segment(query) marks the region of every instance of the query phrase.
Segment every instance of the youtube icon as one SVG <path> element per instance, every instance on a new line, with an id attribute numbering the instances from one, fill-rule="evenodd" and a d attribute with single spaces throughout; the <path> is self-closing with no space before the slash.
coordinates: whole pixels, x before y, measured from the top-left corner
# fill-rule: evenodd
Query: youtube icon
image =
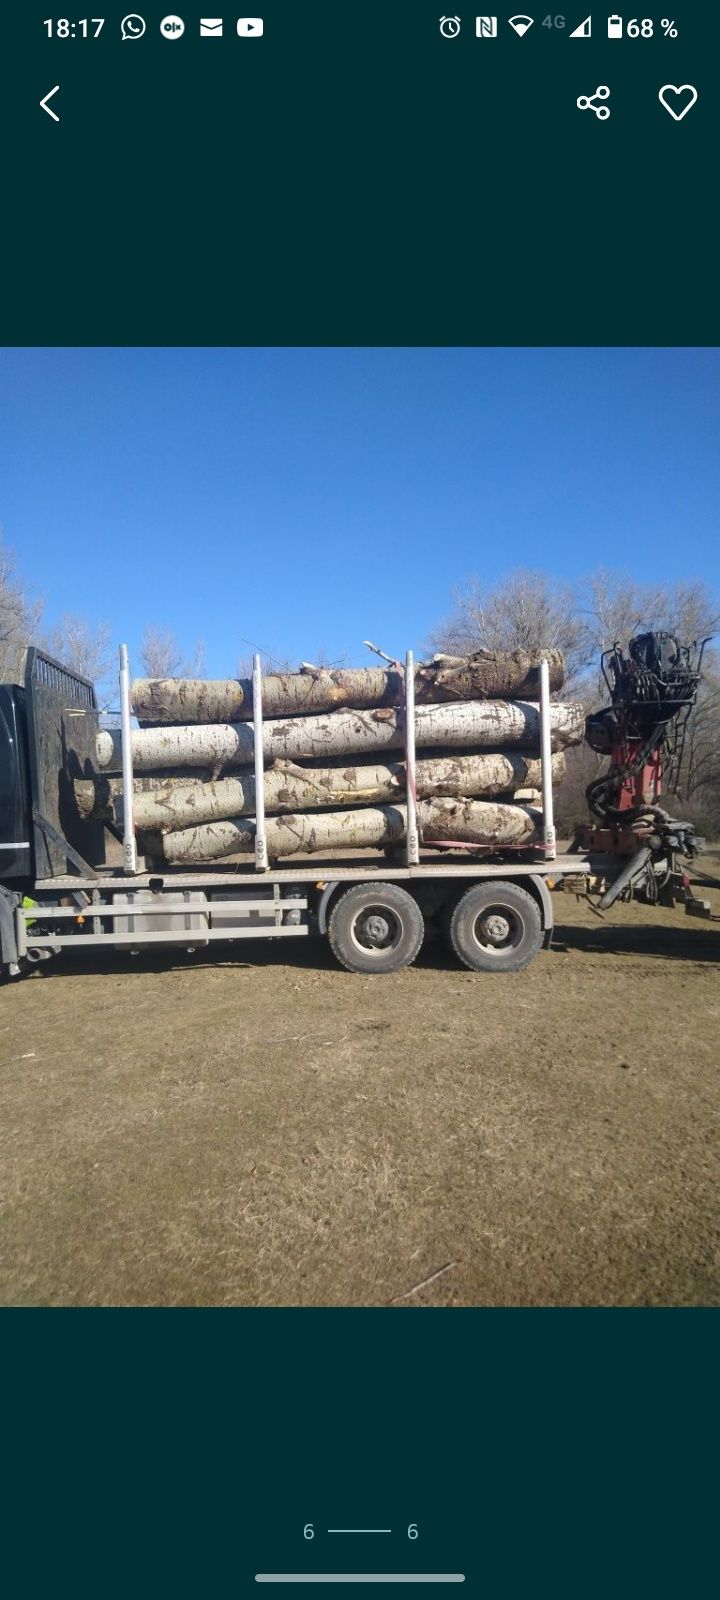
<path id="1" fill-rule="evenodd" d="M 237 22 L 237 32 L 240 37 L 258 37 L 262 36 L 264 29 L 264 23 L 262 18 L 240 18 Z"/>

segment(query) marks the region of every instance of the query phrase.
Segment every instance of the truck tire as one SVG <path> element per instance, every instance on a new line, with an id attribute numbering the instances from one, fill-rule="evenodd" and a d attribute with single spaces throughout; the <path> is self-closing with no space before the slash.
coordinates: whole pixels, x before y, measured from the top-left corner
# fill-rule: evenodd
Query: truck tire
<path id="1" fill-rule="evenodd" d="M 345 891 L 335 902 L 328 922 L 328 940 L 337 959 L 348 971 L 365 974 L 390 974 L 398 971 L 414 962 L 422 944 L 424 933 L 423 917 L 417 904 L 410 894 L 396 885 L 381 882 L 376 884 L 359 884 Z"/>
<path id="2" fill-rule="evenodd" d="M 449 940 L 456 955 L 464 965 L 474 971 L 495 972 L 517 971 L 528 965 L 540 950 L 543 940 L 543 930 L 540 909 L 532 895 L 511 881 L 497 880 L 472 887 L 456 902 L 449 920 Z"/>

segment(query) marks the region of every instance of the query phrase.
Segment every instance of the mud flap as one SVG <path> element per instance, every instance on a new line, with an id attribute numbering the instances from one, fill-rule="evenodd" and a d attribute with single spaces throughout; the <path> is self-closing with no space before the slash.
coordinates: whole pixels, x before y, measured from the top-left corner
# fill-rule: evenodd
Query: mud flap
<path id="1" fill-rule="evenodd" d="M 539 875 L 531 874 L 529 880 L 537 894 L 540 905 L 543 928 L 543 949 L 551 948 L 554 930 L 554 909 L 552 897 L 545 878 Z"/>

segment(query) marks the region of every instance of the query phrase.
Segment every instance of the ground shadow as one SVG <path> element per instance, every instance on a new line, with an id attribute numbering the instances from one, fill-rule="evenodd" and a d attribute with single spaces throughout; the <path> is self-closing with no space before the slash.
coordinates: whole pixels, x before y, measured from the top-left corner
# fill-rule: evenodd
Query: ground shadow
<path id="1" fill-rule="evenodd" d="M 243 941 L 241 949 L 237 944 L 217 942 L 207 948 L 191 950 L 166 948 L 139 950 L 135 956 L 124 950 L 114 953 L 110 950 L 68 950 L 35 968 L 33 974 L 46 982 L 71 973 L 76 975 L 106 977 L 112 974 L 163 972 L 226 967 L 242 969 L 265 968 L 293 965 L 299 969 L 339 970 L 326 941 L 318 939 L 284 941 L 254 940 Z"/>
<path id="2" fill-rule="evenodd" d="M 33 975 L 46 982 L 68 974 L 105 977 L 113 973 L 149 973 L 212 968 L 262 969 L 293 967 L 300 971 L 343 972 L 323 936 L 289 941 L 258 938 L 237 944 L 222 942 L 192 951 L 170 949 L 140 950 L 135 956 L 124 950 L 74 949 L 39 965 Z M 550 955 L 574 950 L 583 953 L 615 955 L 634 954 L 651 958 L 720 963 L 720 924 L 670 927 L 649 923 L 631 927 L 597 921 L 597 926 L 556 925 Z M 465 971 L 441 936 L 430 927 L 415 965 L 422 970 Z"/>
<path id="3" fill-rule="evenodd" d="M 113 973 L 143 972 L 148 973 L 209 968 L 267 969 L 275 967 L 294 967 L 298 970 L 343 971 L 323 936 L 310 936 L 306 939 L 276 940 L 261 937 L 236 943 L 219 941 L 194 950 L 166 947 L 140 949 L 135 956 L 128 950 L 74 948 L 37 965 L 30 976 L 50 982 L 66 974 L 105 977 Z M 442 970 L 463 970 L 437 930 L 428 925 L 423 946 L 416 963 L 419 968 Z"/>
<path id="4" fill-rule="evenodd" d="M 584 953 L 616 955 L 633 954 L 661 959 L 670 959 L 716 963 L 720 962 L 720 924 L 699 924 L 688 919 L 688 926 L 672 927 L 651 922 L 630 926 L 598 922 L 594 926 L 556 925 L 552 944 L 557 951 L 562 947 Z"/>

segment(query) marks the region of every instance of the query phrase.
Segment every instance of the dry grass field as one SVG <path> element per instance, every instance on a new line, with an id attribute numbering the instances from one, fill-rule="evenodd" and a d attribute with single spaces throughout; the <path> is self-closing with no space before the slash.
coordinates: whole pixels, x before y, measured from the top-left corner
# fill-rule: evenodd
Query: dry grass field
<path id="1" fill-rule="evenodd" d="M 682 912 L 620 906 L 603 921 L 566 894 L 556 900 L 557 943 L 524 972 L 499 978 L 457 969 L 440 944 L 430 944 L 415 967 L 393 978 L 359 978 L 337 969 L 323 941 L 229 947 L 221 961 L 170 953 L 113 964 L 68 959 L 0 991 L 0 1298 L 4 1303 L 70 1305 L 158 1304 L 333 1305 L 699 1304 L 717 1301 L 720 1278 L 718 1226 L 718 1057 L 720 925 L 689 920 Z"/>

